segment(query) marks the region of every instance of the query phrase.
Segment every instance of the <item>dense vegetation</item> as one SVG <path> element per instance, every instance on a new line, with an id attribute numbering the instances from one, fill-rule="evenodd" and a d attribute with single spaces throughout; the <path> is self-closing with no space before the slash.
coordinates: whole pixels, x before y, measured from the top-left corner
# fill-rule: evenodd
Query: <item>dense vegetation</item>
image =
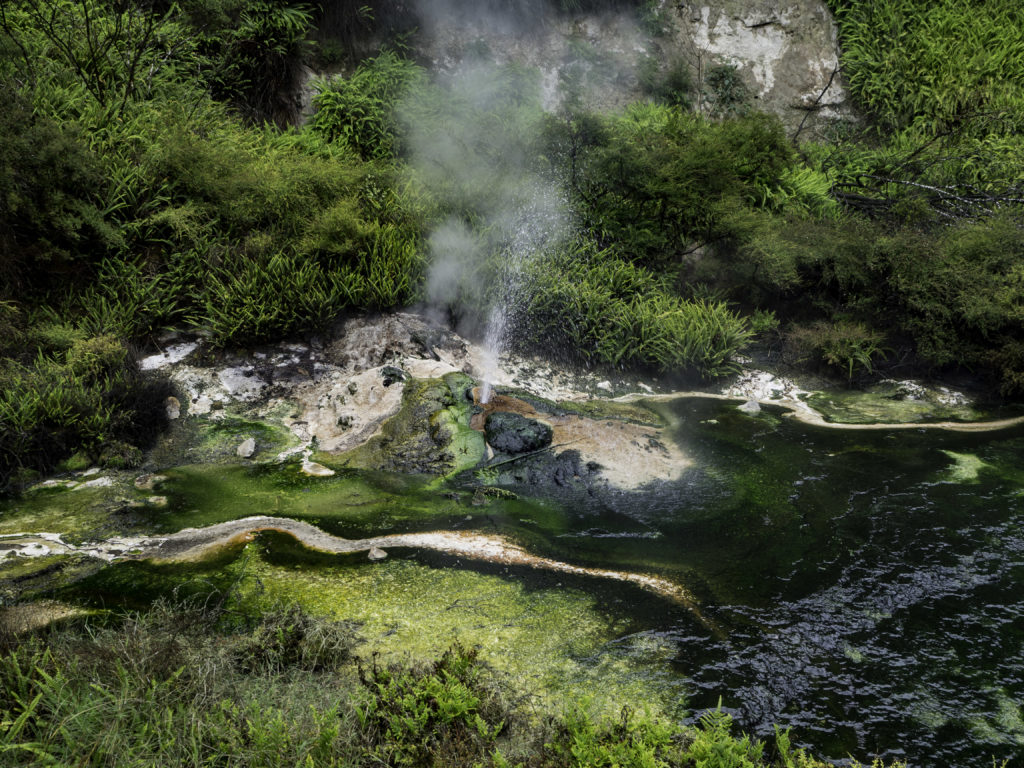
<path id="1" fill-rule="evenodd" d="M 493 66 L 481 50 L 479 73 L 456 85 L 436 83 L 415 61 L 386 49 L 340 77 L 320 82 L 309 126 L 288 128 L 298 109 L 293 96 L 303 60 L 344 56 L 359 28 L 408 33 L 414 20 L 395 9 L 337 6 L 328 15 L 291 0 L 191 0 L 174 4 L 125 0 L 25 0 L 4 4 L 0 21 L 0 83 L 10 100 L 0 119 L 0 323 L 7 332 L 0 353 L 0 483 L 46 467 L 77 450 L 130 462 L 147 417 L 141 380 L 131 374 L 131 347 L 170 329 L 193 330 L 215 345 L 250 345 L 329 325 L 341 312 L 402 306 L 429 298 L 469 325 L 483 323 L 489 302 L 507 301 L 508 269 L 529 299 L 515 308 L 519 344 L 574 351 L 581 361 L 714 376 L 731 371 L 731 357 L 757 332 L 789 361 L 830 367 L 851 380 L 897 364 L 907 371 L 969 370 L 991 376 L 994 387 L 1011 396 L 1024 390 L 1024 224 L 1022 206 L 1024 43 L 1021 9 L 1009 0 L 873 3 L 835 1 L 846 77 L 867 119 L 824 143 L 793 144 L 776 120 L 751 110 L 735 70 L 716 65 L 698 92 L 681 63 L 639 62 L 647 100 L 614 115 L 586 111 L 584 75 L 567 66 L 561 110 L 541 110 L 537 74 L 518 66 Z M 73 369 L 81 345 L 119 362 L 53 387 L 54 372 Z M 428 279 L 430 267 L 460 252 L 450 287 Z M 310 38 L 317 18 L 337 33 L 336 46 Z M 522 241 L 526 221 L 541 233 Z"/>
<path id="2" fill-rule="evenodd" d="M 773 745 L 731 734 L 731 716 L 719 710 L 706 712 L 694 729 L 626 708 L 617 720 L 600 719 L 580 705 L 560 716 L 539 718 L 514 702 L 517 691 L 480 661 L 475 650 L 455 645 L 432 664 L 386 666 L 373 659 L 359 659 L 357 634 L 349 624 L 312 617 L 294 608 L 246 617 L 216 601 L 173 606 L 158 602 L 145 616 L 85 625 L 30 639 L 7 639 L 0 649 L 0 750 L 4 765 L 261 766 L 387 766 L 589 768 L 616 766 L 639 768 L 827 768 L 825 764 L 790 746 L 789 733 L 778 733 Z"/>

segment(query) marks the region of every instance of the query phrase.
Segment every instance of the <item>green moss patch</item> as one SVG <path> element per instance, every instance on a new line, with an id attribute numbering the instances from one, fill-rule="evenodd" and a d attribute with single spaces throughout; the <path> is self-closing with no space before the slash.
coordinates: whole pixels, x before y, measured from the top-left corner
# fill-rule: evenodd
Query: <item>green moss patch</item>
<path id="1" fill-rule="evenodd" d="M 381 433 L 359 447 L 334 460 L 333 464 L 356 468 L 443 475 L 475 466 L 483 458 L 485 450 L 483 437 L 469 426 L 472 404 L 466 393 L 476 383 L 470 377 L 459 373 L 450 373 L 439 379 L 408 381 L 400 411 L 383 425 Z"/>
<path id="2" fill-rule="evenodd" d="M 927 396 L 917 399 L 908 399 L 893 385 L 881 384 L 862 391 L 821 392 L 810 395 L 807 399 L 808 404 L 830 422 L 855 424 L 876 423 L 902 423 L 946 421 L 973 421 L 983 418 L 984 414 L 970 405 L 944 403 Z"/>
<path id="3" fill-rule="evenodd" d="M 517 689 L 555 702 L 592 696 L 597 709 L 614 715 L 624 703 L 646 705 L 660 712 L 681 714 L 685 704 L 683 680 L 667 668 L 675 646 L 651 633 L 631 634 L 633 625 L 625 612 L 606 611 L 593 595 L 565 583 L 538 584 L 518 573 L 514 578 L 447 567 L 438 569 L 412 560 L 394 558 L 378 563 L 324 557 L 311 568 L 307 561 L 273 556 L 278 537 L 265 538 L 274 545 L 271 554 L 250 558 L 243 595 L 266 605 L 296 602 L 312 613 L 359 622 L 365 643 L 362 654 L 380 653 L 383 661 L 404 659 L 427 660 L 440 654 L 455 641 L 478 648 L 482 659 L 510 677 Z"/>

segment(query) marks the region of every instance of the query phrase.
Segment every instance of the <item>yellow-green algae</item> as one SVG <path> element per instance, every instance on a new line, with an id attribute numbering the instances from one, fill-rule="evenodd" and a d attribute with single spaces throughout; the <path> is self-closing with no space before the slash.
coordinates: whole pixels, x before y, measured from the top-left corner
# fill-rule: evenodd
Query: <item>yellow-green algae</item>
<path id="1" fill-rule="evenodd" d="M 903 396 L 897 386 L 881 384 L 864 391 L 851 390 L 814 393 L 806 398 L 807 403 L 824 417 L 828 422 L 855 424 L 882 423 L 907 423 L 937 421 L 975 421 L 984 418 L 984 414 L 968 404 L 946 403 L 924 397 L 916 399 Z"/>
<path id="2" fill-rule="evenodd" d="M 631 635 L 631 622 L 624 611 L 605 610 L 592 594 L 562 582 L 530 587 L 519 573 L 514 578 L 449 567 L 435 568 L 412 560 L 391 558 L 379 563 L 359 563 L 351 557 L 322 558 L 316 566 L 257 554 L 250 555 L 242 596 L 266 605 L 297 603 L 312 612 L 361 623 L 361 655 L 380 654 L 383 660 L 435 658 L 455 640 L 480 648 L 482 659 L 507 676 L 520 692 L 559 705 L 589 695 L 598 709 L 613 715 L 625 704 L 647 707 L 662 714 L 681 715 L 685 704 L 682 678 L 668 670 L 675 646 L 651 634 Z M 268 537 L 276 549 L 283 544 L 277 537 Z M 250 544 L 249 552 L 262 549 Z"/>
<path id="3" fill-rule="evenodd" d="M 961 453 L 948 450 L 942 450 L 943 454 L 953 460 L 954 464 L 945 471 L 949 481 L 960 483 L 970 483 L 977 482 L 980 471 L 991 466 L 975 454 Z"/>
<path id="4" fill-rule="evenodd" d="M 980 741 L 991 744 L 1010 744 L 1024 747 L 1024 710 L 1019 702 L 1014 699 L 1003 689 L 998 689 L 991 692 L 996 704 L 996 711 L 988 716 L 978 714 L 967 718 L 967 724 L 974 737 Z"/>
<path id="5" fill-rule="evenodd" d="M 318 453 L 316 458 L 329 466 L 445 475 L 475 466 L 483 459 L 485 452 L 484 437 L 469 427 L 473 404 L 466 394 L 476 382 L 464 373 L 449 373 L 439 379 L 411 379 L 406 383 L 400 411 L 384 423 L 380 433 L 362 445 L 336 457 Z"/>
<path id="6" fill-rule="evenodd" d="M 426 661 L 435 658 L 455 641 L 480 648 L 482 658 L 502 674 L 524 701 L 536 702 L 540 711 L 555 709 L 589 695 L 600 712 L 613 716 L 626 704 L 670 716 L 682 716 L 685 705 L 685 680 L 670 668 L 676 646 L 654 633 L 638 632 L 630 614 L 642 603 L 663 617 L 673 606 L 626 586 L 621 595 L 629 604 L 616 603 L 607 587 L 590 592 L 591 580 L 503 569 L 499 565 L 479 571 L 464 568 L 448 557 L 437 568 L 393 550 L 384 562 L 368 562 L 363 555 L 329 555 L 308 550 L 286 535 L 263 533 L 250 544 L 231 544 L 204 561 L 169 564 L 127 560 L 102 568 L 88 577 L 53 590 L 52 597 L 89 608 L 144 608 L 157 598 L 223 600 L 245 613 L 297 603 L 310 612 L 360 623 L 358 653 L 367 660 L 376 652 L 383 661 Z"/>
<path id="7" fill-rule="evenodd" d="M 200 527 L 253 515 L 291 517 L 311 522 L 330 532 L 348 536 L 437 525 L 439 521 L 459 520 L 493 514 L 495 505 L 512 507 L 519 515 L 541 511 L 543 520 L 553 524 L 561 519 L 558 515 L 543 513 L 541 506 L 513 500 L 492 500 L 490 506 L 473 506 L 471 492 L 438 492 L 429 487 L 430 478 L 340 469 L 333 477 L 313 478 L 301 475 L 297 461 L 291 464 L 256 467 L 238 466 L 187 466 L 165 471 L 168 478 L 159 491 L 167 495 L 170 503 L 167 510 L 152 512 L 150 529 L 156 531 L 175 531 L 187 527 Z"/>

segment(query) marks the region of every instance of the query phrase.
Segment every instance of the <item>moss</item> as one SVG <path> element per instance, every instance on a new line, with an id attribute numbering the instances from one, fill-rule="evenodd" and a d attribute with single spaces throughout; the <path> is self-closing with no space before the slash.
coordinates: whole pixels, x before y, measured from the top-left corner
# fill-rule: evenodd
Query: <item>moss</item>
<path id="1" fill-rule="evenodd" d="M 98 572 L 103 568 L 104 564 L 94 559 L 79 555 L 50 555 L 39 557 L 8 557 L 0 562 L 0 604 L 24 604 L 36 601 L 55 591 Z"/>
<path id="2" fill-rule="evenodd" d="M 615 419 L 645 426 L 659 427 L 665 426 L 664 419 L 658 414 L 653 411 L 642 401 L 623 403 L 600 399 L 594 399 L 586 401 L 559 401 L 558 406 L 565 411 L 593 419 Z"/>
<path id="3" fill-rule="evenodd" d="M 973 421 L 982 418 L 985 414 L 967 404 L 945 404 L 929 396 L 918 399 L 906 399 L 894 385 L 882 384 L 863 391 L 849 391 L 816 393 L 809 396 L 806 401 L 828 421 L 839 423 L 902 423 L 940 421 Z"/>
<path id="4" fill-rule="evenodd" d="M 71 556 L 63 555 L 49 555 L 40 557 L 32 557 L 10 556 L 0 559 L 0 583 L 18 581 L 31 577 L 45 571 L 51 571 L 56 567 L 68 561 Z"/>
<path id="5" fill-rule="evenodd" d="M 216 555 L 197 563 L 161 564 L 145 561 L 123 561 L 97 569 L 83 578 L 51 586 L 50 594 L 60 600 L 96 608 L 145 609 L 161 596 L 183 601 L 195 598 L 201 600 L 224 600 L 231 595 L 234 587 L 246 572 L 249 558 L 239 558 L 245 545 L 236 545 L 219 550 Z"/>
<path id="6" fill-rule="evenodd" d="M 356 468 L 444 475 L 474 466 L 482 460 L 485 452 L 483 437 L 469 427 L 472 403 L 466 394 L 476 382 L 464 374 L 450 373 L 439 379 L 411 380 L 407 383 L 400 411 L 384 424 L 380 434 L 361 446 L 338 457 L 333 464 Z"/>
<path id="7" fill-rule="evenodd" d="M 58 471 L 81 471 L 86 469 L 91 465 L 91 461 L 86 453 L 79 451 L 58 465 Z"/>
<path id="8" fill-rule="evenodd" d="M 73 542 L 116 533 L 122 528 L 111 517 L 112 513 L 127 503 L 129 493 L 123 486 L 128 480 L 128 475 L 119 476 L 122 485 L 67 489 L 41 489 L 17 498 L 0 502 L 0 534 L 31 532 L 59 532 L 69 541 Z"/>
<path id="9" fill-rule="evenodd" d="M 242 595 L 263 605 L 297 602 L 310 612 L 360 622 L 365 654 L 380 653 L 383 661 L 410 659 L 424 661 L 441 654 L 454 640 L 479 649 L 482 659 L 509 677 L 520 694 L 540 695 L 549 704 L 593 694 L 597 710 L 615 715 L 624 703 L 648 706 L 659 712 L 681 714 L 684 706 L 684 683 L 669 667 L 675 645 L 653 633 L 632 634 L 633 625 L 625 611 L 609 611 L 601 601 L 566 582 L 547 583 L 520 573 L 513 578 L 448 567 L 436 568 L 395 556 L 380 563 L 366 563 L 362 558 L 315 556 L 315 563 L 276 536 L 265 536 L 261 554 L 250 559 Z"/>
<path id="10" fill-rule="evenodd" d="M 284 403 L 277 412 L 267 414 L 265 421 L 257 421 L 234 414 L 230 405 L 224 417 L 218 420 L 189 418 L 176 420 L 147 458 L 147 467 L 162 467 L 206 463 L 235 463 L 239 460 L 236 451 L 240 442 L 252 436 L 256 441 L 256 458 L 276 455 L 286 450 L 300 445 L 299 441 L 288 429 L 273 423 L 291 407 Z"/>

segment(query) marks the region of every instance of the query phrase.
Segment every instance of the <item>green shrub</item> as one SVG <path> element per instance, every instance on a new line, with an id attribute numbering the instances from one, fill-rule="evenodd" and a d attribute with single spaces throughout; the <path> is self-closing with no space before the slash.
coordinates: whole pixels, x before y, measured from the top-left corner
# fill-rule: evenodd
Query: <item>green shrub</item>
<path id="1" fill-rule="evenodd" d="M 213 271 L 205 297 L 204 323 L 215 345 L 241 345 L 256 343 L 323 326 L 337 315 L 347 302 L 348 291 L 342 274 L 327 272 L 314 260 L 293 253 L 279 252 L 262 259 L 240 260 Z"/>
<path id="2" fill-rule="evenodd" d="M 602 131 L 590 130 L 550 146 L 569 143 L 570 180 L 577 194 L 584 223 L 603 244 L 615 244 L 625 253 L 644 264 L 675 267 L 695 243 L 719 237 L 724 210 L 736 205 L 759 205 L 767 202 L 768 190 L 782 189 L 783 177 L 792 162 L 792 151 L 777 120 L 762 114 L 752 114 L 715 123 L 675 108 L 657 105 L 635 105 L 620 117 L 605 119 Z"/>
<path id="3" fill-rule="evenodd" d="M 477 658 L 477 651 L 456 644 L 429 668 L 422 670 L 381 667 L 375 664 L 370 670 L 360 669 L 360 680 L 370 694 L 369 700 L 357 710 L 371 759 L 385 765 L 468 765 L 471 759 L 482 760 L 494 753 L 496 739 L 505 726 L 493 697 L 489 696 L 482 685 L 483 668 Z"/>
<path id="4" fill-rule="evenodd" d="M 752 337 L 745 321 L 720 302 L 699 300 L 688 301 L 671 294 L 664 279 L 613 254 L 580 244 L 566 252 L 547 256 L 530 265 L 524 292 L 528 298 L 523 320 L 533 342 L 546 348 L 567 350 L 585 360 L 613 366 L 640 366 L 665 371 L 691 371 L 710 378 L 734 371 L 732 359 Z"/>
<path id="5" fill-rule="evenodd" d="M 832 0 L 842 45 L 841 65 L 852 92 L 871 120 L 869 135 L 835 148 L 821 148 L 827 155 L 827 167 L 844 202 L 871 215 L 888 215 L 916 226 L 981 217 L 1021 203 L 1019 170 L 1024 152 L 1024 9 L 1015 0 L 995 0 L 979 3 L 963 0 L 902 0 L 886 3 L 867 3 Z"/>
<path id="6" fill-rule="evenodd" d="M 885 356 L 888 350 L 884 347 L 885 335 L 860 323 L 839 320 L 833 323 L 820 321 L 808 326 L 797 326 L 787 331 L 787 340 L 800 361 L 817 361 L 844 373 L 851 380 L 856 372 L 872 373 L 876 358 Z"/>
<path id="7" fill-rule="evenodd" d="M 624 707 L 617 722 L 599 721 L 583 708 L 577 706 L 567 712 L 561 729 L 547 746 L 553 765 L 594 768 L 666 768 L 671 765 L 684 765 L 684 754 L 677 738 L 679 734 L 677 727 L 646 715 L 638 715 L 628 707 Z"/>
<path id="8" fill-rule="evenodd" d="M 29 471 L 45 471 L 77 451 L 85 451 L 92 460 L 123 466 L 139 465 L 141 457 L 137 446 L 149 444 L 163 418 L 160 414 L 166 385 L 148 384 L 141 380 L 125 346 L 115 338 L 107 336 L 89 337 L 82 335 L 66 351 L 39 355 L 27 364 L 0 359 L 0 493 L 9 490 L 20 474 Z"/>
<path id="9" fill-rule="evenodd" d="M 11 81 L 0 81 L 0 89 L 14 96 L 0 112 L 0 297 L 45 288 L 54 275 L 88 273 L 88 261 L 117 241 L 117 234 L 104 217 L 102 194 L 106 184 L 100 159 L 89 147 L 87 139 L 75 124 L 61 125 L 43 115 L 35 114 Z"/>
<path id="10" fill-rule="evenodd" d="M 729 64 L 717 64 L 709 67 L 704 77 L 703 88 L 712 116 L 720 117 L 741 114 L 749 109 L 750 93 L 736 66 Z"/>
<path id="11" fill-rule="evenodd" d="M 399 128 L 396 112 L 399 101 L 415 86 L 423 81 L 424 71 L 414 63 L 386 50 L 376 57 L 363 62 L 348 78 L 338 76 L 319 82 L 313 104 L 316 111 L 311 120 L 312 128 L 331 141 L 339 142 L 366 159 L 394 157 L 397 151 L 396 134 Z"/>
<path id="12" fill-rule="evenodd" d="M 688 749 L 688 757 L 700 768 L 757 768 L 762 765 L 763 744 L 753 741 L 747 736 L 738 739 L 731 736 L 732 720 L 730 715 L 721 711 L 721 699 L 717 709 L 707 711 L 700 716 L 700 727 Z"/>
<path id="13" fill-rule="evenodd" d="M 1014 0 L 987 0 L 983 3 L 960 0 L 895 0 L 884 4 L 833 0 L 833 7 L 839 27 L 844 76 L 857 99 L 871 111 L 883 133 L 912 126 L 935 137 L 950 129 L 991 132 L 993 117 L 1000 123 L 998 133 L 1019 132 L 1024 110 L 1024 8 Z M 972 115 L 987 114 L 990 120 L 970 123 Z"/>
<path id="14" fill-rule="evenodd" d="M 688 109 L 691 105 L 694 83 L 687 63 L 682 59 L 671 59 L 663 63 L 656 56 L 646 56 L 640 60 L 637 70 L 640 88 L 652 98 L 669 105 L 677 105 L 683 109 Z"/>

